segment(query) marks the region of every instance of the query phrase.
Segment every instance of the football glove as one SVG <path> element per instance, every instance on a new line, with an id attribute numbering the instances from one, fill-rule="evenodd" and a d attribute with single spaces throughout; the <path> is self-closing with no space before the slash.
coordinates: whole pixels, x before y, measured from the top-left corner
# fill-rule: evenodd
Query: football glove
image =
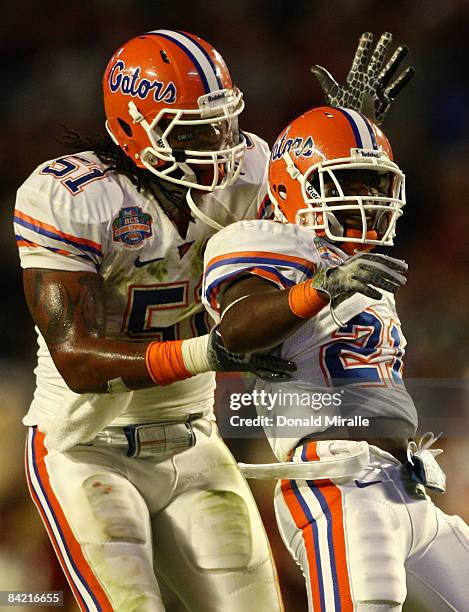
<path id="1" fill-rule="evenodd" d="M 349 108 L 361 112 L 377 123 L 381 125 L 395 98 L 409 82 L 415 73 L 415 69 L 411 66 L 402 71 L 397 77 L 393 78 L 400 64 L 408 52 L 408 47 L 404 45 L 398 47 L 387 63 L 383 66 L 387 52 L 392 40 L 392 34 L 388 32 L 383 33 L 370 57 L 370 53 L 373 37 L 372 33 L 366 32 L 361 35 L 351 68 L 347 76 L 345 84 L 339 85 L 329 72 L 322 66 L 314 65 L 311 70 L 319 82 L 328 105 Z"/>
<path id="2" fill-rule="evenodd" d="M 404 275 L 408 268 L 407 262 L 381 254 L 367 253 L 354 255 L 339 266 L 322 271 L 312 278 L 313 287 L 318 291 L 326 293 L 330 297 L 331 311 L 344 301 L 356 293 L 360 293 L 372 299 L 380 300 L 382 296 L 378 288 L 392 293 L 396 292 L 398 288 L 406 283 L 406 279 Z"/>
<path id="3" fill-rule="evenodd" d="M 267 380 L 279 381 L 288 379 L 291 373 L 296 372 L 296 366 L 293 362 L 286 360 L 267 354 L 239 354 L 233 353 L 227 350 L 223 343 L 222 337 L 217 328 L 214 328 L 210 333 L 208 345 L 208 359 L 210 367 L 213 371 L 226 372 L 251 372 L 260 378 Z"/>

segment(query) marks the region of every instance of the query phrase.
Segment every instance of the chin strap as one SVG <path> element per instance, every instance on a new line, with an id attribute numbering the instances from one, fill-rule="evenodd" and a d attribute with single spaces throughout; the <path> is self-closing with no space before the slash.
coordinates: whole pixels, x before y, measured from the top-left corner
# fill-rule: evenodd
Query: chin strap
<path id="1" fill-rule="evenodd" d="M 186 194 L 186 201 L 190 209 L 195 216 L 211 227 L 217 230 L 221 230 L 224 226 L 221 225 L 201 211 L 199 207 L 195 203 L 191 194 L 192 189 L 189 188 Z"/>

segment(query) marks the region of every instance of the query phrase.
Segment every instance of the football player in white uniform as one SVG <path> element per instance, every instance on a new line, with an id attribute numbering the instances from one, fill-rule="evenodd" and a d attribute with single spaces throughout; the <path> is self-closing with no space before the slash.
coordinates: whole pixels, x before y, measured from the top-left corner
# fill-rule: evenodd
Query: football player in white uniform
<path id="1" fill-rule="evenodd" d="M 15 215 L 15 230 L 21 258 L 27 302 L 37 326 L 39 344 L 36 393 L 24 422 L 30 429 L 26 452 L 28 485 L 80 608 L 84 610 L 163 610 L 155 569 L 190 610 L 247 610 L 279 610 L 282 605 L 267 539 L 249 490 L 228 450 L 218 438 L 213 415 L 214 369 L 255 369 L 274 376 L 287 366 L 270 358 L 234 360 L 220 351 L 216 335 L 207 336 L 208 322 L 201 304 L 202 255 L 207 239 L 222 227 L 240 219 L 261 218 L 268 212 L 262 191 L 269 154 L 266 144 L 258 137 L 240 132 L 237 123 L 244 106 L 241 93 L 233 84 L 223 59 L 210 45 L 193 34 L 160 29 L 129 40 L 110 59 L 103 82 L 107 130 L 111 140 L 79 141 L 74 153 L 40 164 L 19 190 Z M 360 107 L 364 90 L 379 113 L 393 101 L 374 63 L 372 79 L 339 88 L 322 68 L 320 76 L 329 95 L 350 95 Z M 355 61 L 350 74 L 364 75 L 368 65 Z M 363 57 L 369 51 L 370 39 L 362 40 L 356 57 Z M 390 40 L 378 42 L 381 64 Z M 383 70 L 394 72 L 398 58 L 394 55 Z M 400 76 L 393 93 L 403 85 Z"/>
<path id="2" fill-rule="evenodd" d="M 279 464 L 243 467 L 246 476 L 279 478 L 274 504 L 282 540 L 305 574 L 310 611 L 399 611 L 407 597 L 419 611 L 464 610 L 469 600 L 469 527 L 458 517 L 444 515 L 425 494 L 423 485 L 443 492 L 446 480 L 434 457 L 433 437 L 416 446 L 417 413 L 401 379 L 405 344 L 393 294 L 405 282 L 406 262 L 369 251 L 379 245 L 392 245 L 396 224 L 405 203 L 404 175 L 393 159 L 390 144 L 379 127 L 360 113 L 346 108 L 320 107 L 307 112 L 285 128 L 272 149 L 269 171 L 269 193 L 276 210 L 276 221 L 242 221 L 222 230 L 208 242 L 205 255 L 204 304 L 217 322 L 225 347 L 239 353 L 267 350 L 295 362 L 298 369 L 292 380 L 276 383 L 258 381 L 257 391 L 270 399 L 257 407 Z"/>

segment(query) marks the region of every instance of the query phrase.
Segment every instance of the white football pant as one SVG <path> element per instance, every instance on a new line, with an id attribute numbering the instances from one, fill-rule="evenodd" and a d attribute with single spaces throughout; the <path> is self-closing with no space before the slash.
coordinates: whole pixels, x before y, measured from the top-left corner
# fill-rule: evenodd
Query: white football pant
<path id="1" fill-rule="evenodd" d="M 265 531 L 252 495 L 231 454 L 218 436 L 215 425 L 205 421 L 202 429 L 194 422 L 197 444 L 183 453 L 159 462 L 151 458 L 127 458 L 122 450 L 114 447 L 78 446 L 64 454 L 46 448 L 43 434 L 33 427 L 29 433 L 26 451 L 26 467 L 30 492 L 44 522 L 55 550 L 81 610 L 155 612 L 165 610 L 154 571 L 154 567 L 188 609 L 195 612 L 271 612 L 283 609 L 274 565 Z"/>
<path id="2" fill-rule="evenodd" d="M 283 541 L 305 575 L 310 611 L 319 612 L 381 612 L 408 610 L 414 612 L 469 611 L 469 527 L 457 516 L 449 516 L 440 511 L 417 485 L 411 481 L 404 466 L 390 454 L 370 445 L 370 461 L 368 466 L 351 479 L 319 480 L 283 480 L 278 483 L 275 496 L 276 515 Z M 295 450 L 292 461 L 318 461 L 335 456 L 334 443 L 323 441 L 304 444 Z"/>

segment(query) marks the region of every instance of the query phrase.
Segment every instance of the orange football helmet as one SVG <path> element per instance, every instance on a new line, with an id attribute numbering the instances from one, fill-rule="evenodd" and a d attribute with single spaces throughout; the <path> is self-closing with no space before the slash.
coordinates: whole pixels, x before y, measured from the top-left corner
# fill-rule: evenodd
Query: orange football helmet
<path id="1" fill-rule="evenodd" d="M 392 245 L 397 221 L 405 204 L 405 177 L 399 167 L 394 163 L 390 143 L 379 127 L 363 115 L 354 110 L 332 107 L 318 107 L 307 112 L 289 124 L 278 137 L 273 147 L 269 167 L 269 193 L 275 209 L 277 219 L 313 229 L 317 235 L 326 237 L 332 241 L 344 243 L 344 250 L 366 250 L 375 245 Z M 358 245 L 372 245 L 365 248 Z"/>
<path id="2" fill-rule="evenodd" d="M 245 141 L 238 129 L 237 118 L 244 108 L 242 93 L 234 86 L 223 58 L 211 45 L 193 34 L 169 30 L 156 30 L 131 39 L 115 52 L 108 64 L 103 77 L 104 107 L 107 119 L 106 127 L 111 137 L 140 168 L 145 168 L 165 180 L 206 191 L 230 185 L 239 174 L 245 150 Z"/>

